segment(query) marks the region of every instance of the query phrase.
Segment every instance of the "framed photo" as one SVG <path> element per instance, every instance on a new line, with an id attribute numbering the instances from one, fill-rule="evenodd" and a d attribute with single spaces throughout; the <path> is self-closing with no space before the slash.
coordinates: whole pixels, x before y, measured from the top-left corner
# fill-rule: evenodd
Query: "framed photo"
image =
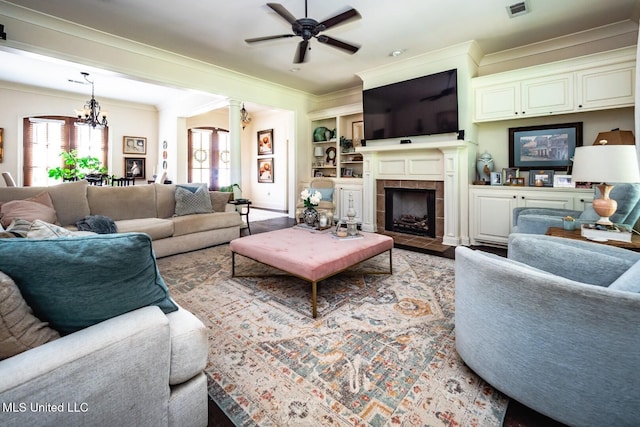
<path id="1" fill-rule="evenodd" d="M 258 151 L 258 155 L 271 155 L 274 153 L 273 146 L 273 129 L 258 131 L 257 133 Z"/>
<path id="2" fill-rule="evenodd" d="M 504 184 L 509 184 L 511 183 L 511 179 L 515 178 L 519 176 L 519 169 L 515 168 L 503 168 L 502 171 L 502 180 Z"/>
<path id="3" fill-rule="evenodd" d="M 345 168 L 344 171 L 343 176 L 346 177 L 353 177 L 353 169 L 351 168 Z"/>
<path id="4" fill-rule="evenodd" d="M 147 151 L 147 138 L 142 137 L 123 136 L 123 154 L 128 154 L 145 155 Z"/>
<path id="5" fill-rule="evenodd" d="M 124 177 L 131 177 L 145 179 L 145 171 L 146 167 L 145 162 L 145 158 L 124 157 Z"/>
<path id="6" fill-rule="evenodd" d="M 318 170 L 317 169 L 314 173 L 314 177 L 322 177 L 324 176 L 322 171 Z"/>
<path id="7" fill-rule="evenodd" d="M 362 146 L 361 141 L 364 137 L 364 132 L 363 121 L 357 121 L 352 123 L 352 141 L 353 147 L 358 147 Z"/>
<path id="8" fill-rule="evenodd" d="M 257 159 L 258 165 L 258 183 L 274 183 L 274 159 L 272 158 Z"/>
<path id="9" fill-rule="evenodd" d="M 501 172 L 491 172 L 491 182 L 490 180 L 491 185 L 503 185 L 502 174 Z"/>
<path id="10" fill-rule="evenodd" d="M 582 127 L 582 122 L 562 124 L 509 128 L 509 166 L 518 168 L 522 170 L 540 169 L 567 170 L 571 159 L 574 155 L 575 148 L 583 144 Z"/>
<path id="11" fill-rule="evenodd" d="M 572 180 L 571 175 L 567 175 L 555 174 L 554 176 L 553 183 L 553 187 L 557 187 L 574 188 L 576 184 L 572 182 Z"/>
<path id="12" fill-rule="evenodd" d="M 554 170 L 530 170 L 529 175 L 529 186 L 546 187 L 552 187 L 554 183 Z"/>
<path id="13" fill-rule="evenodd" d="M 514 186 L 523 186 L 525 185 L 525 181 L 524 177 L 514 177 L 516 178 L 511 178 L 509 182 L 509 185 Z"/>

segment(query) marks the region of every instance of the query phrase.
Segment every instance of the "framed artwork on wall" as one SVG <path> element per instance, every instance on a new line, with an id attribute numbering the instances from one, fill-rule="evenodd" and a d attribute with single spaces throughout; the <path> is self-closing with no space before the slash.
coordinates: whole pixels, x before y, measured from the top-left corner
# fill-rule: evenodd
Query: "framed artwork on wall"
<path id="1" fill-rule="evenodd" d="M 145 169 L 146 167 L 145 162 L 145 158 L 124 157 L 124 176 L 145 179 Z"/>
<path id="2" fill-rule="evenodd" d="M 273 146 L 273 129 L 258 131 L 257 133 L 258 151 L 258 155 L 271 155 L 274 153 Z"/>
<path id="3" fill-rule="evenodd" d="M 2 163 L 3 159 L 3 128 L 0 128 L 0 163 Z"/>
<path id="4" fill-rule="evenodd" d="M 274 158 L 263 158 L 258 160 L 258 183 L 274 183 Z"/>
<path id="5" fill-rule="evenodd" d="M 146 154 L 147 150 L 147 138 L 142 137 L 123 136 L 123 154 L 131 154 L 142 155 Z"/>
<path id="6" fill-rule="evenodd" d="M 583 144 L 582 129 L 583 122 L 575 122 L 575 123 L 509 128 L 509 166 L 525 170 L 540 169 L 565 170 L 569 169 L 570 159 L 574 156 L 575 148 Z"/>

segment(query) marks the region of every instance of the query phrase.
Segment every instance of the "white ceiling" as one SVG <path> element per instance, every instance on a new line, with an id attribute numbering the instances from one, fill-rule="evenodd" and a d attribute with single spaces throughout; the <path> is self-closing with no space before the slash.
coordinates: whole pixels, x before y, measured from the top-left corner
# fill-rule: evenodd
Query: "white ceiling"
<path id="1" fill-rule="evenodd" d="M 322 21 L 353 6 L 363 18 L 327 30 L 324 34 L 362 46 L 354 56 L 312 40 L 307 63 L 294 65 L 293 60 L 299 39 L 295 37 L 247 45 L 243 39 L 291 33 L 291 26 L 267 6 L 265 0 L 134 0 L 12 0 L 6 1 L 86 26 L 217 65 L 229 69 L 315 94 L 322 94 L 361 85 L 356 73 L 392 62 L 470 40 L 476 40 L 485 54 L 501 51 L 613 23 L 637 18 L 640 0 L 527 0 L 531 12 L 515 18 L 508 17 L 507 6 L 520 0 L 308 0 L 308 16 Z M 160 89 L 130 80 L 114 80 L 124 77 L 103 71 L 56 61 L 47 63 L 46 67 L 36 65 L 41 59 L 16 55 L 0 51 L 0 79 L 76 92 L 89 93 L 91 88 L 68 80 L 83 80 L 80 71 L 88 71 L 96 81 L 96 95 L 117 99 L 130 99 L 159 106 L 166 95 L 176 96 L 175 89 Z M 280 0 L 281 4 L 296 18 L 304 17 L 304 0 Z M 394 49 L 404 51 L 400 57 L 389 56 Z M 11 29 L 6 27 L 7 37 L 11 38 Z M 300 68 L 297 72 L 289 71 L 294 67 Z"/>

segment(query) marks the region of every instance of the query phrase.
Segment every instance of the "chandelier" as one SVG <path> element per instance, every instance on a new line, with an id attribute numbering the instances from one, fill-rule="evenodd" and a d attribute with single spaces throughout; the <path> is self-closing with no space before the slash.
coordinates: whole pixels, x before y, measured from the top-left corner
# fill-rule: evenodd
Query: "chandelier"
<path id="1" fill-rule="evenodd" d="M 86 124 L 92 126 L 93 128 L 100 127 L 107 127 L 107 112 L 101 112 L 101 108 L 99 102 L 94 99 L 94 82 L 88 79 L 89 73 L 85 72 L 81 72 L 87 82 L 91 84 L 92 90 L 91 99 L 85 103 L 84 107 L 80 110 L 76 110 L 77 119 L 76 123 L 81 124 Z"/>
<path id="2" fill-rule="evenodd" d="M 243 130 L 245 129 L 246 125 L 247 125 L 251 122 L 251 118 L 248 117 L 248 113 L 246 109 L 245 110 L 244 102 L 240 111 L 240 118 L 242 125 Z"/>

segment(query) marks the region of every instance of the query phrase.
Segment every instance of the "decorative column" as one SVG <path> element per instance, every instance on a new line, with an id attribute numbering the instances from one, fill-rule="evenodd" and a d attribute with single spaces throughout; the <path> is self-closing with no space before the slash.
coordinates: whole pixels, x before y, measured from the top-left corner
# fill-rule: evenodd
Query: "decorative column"
<path id="1" fill-rule="evenodd" d="M 241 145 L 241 136 L 242 128 L 240 118 L 241 101 L 231 99 L 229 105 L 229 130 L 231 159 L 230 162 L 230 184 L 238 183 L 242 188 L 241 157 L 242 148 Z"/>

